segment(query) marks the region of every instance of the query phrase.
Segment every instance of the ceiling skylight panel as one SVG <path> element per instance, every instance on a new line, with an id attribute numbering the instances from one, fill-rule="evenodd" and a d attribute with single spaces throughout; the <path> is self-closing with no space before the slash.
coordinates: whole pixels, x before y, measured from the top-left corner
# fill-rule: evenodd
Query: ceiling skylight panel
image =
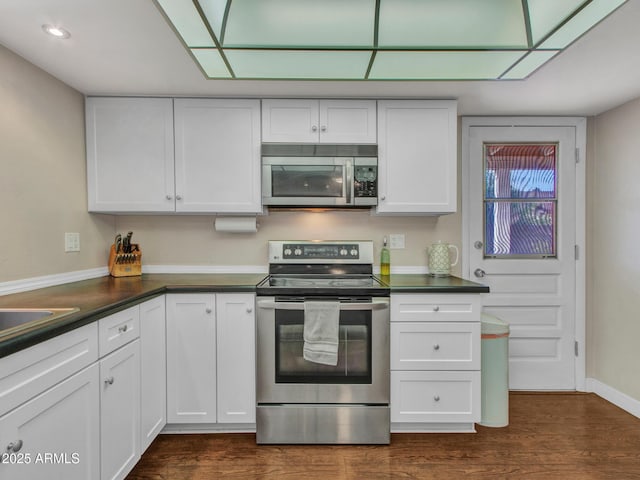
<path id="1" fill-rule="evenodd" d="M 227 5 L 231 0 L 197 0 L 214 34 L 216 35 L 219 40 L 222 32 L 224 16 Z"/>
<path id="2" fill-rule="evenodd" d="M 388 47 L 475 48 L 524 48 L 528 47 L 522 0 L 380 0 L 380 13 L 378 46 L 382 48 Z"/>
<path id="3" fill-rule="evenodd" d="M 588 0 L 556 0 L 552 1 L 546 0 L 527 0 L 531 27 L 532 39 L 534 46 L 543 38 L 550 33 L 583 4 Z"/>
<path id="4" fill-rule="evenodd" d="M 362 47 L 369 48 L 373 47 L 375 16 L 375 0 L 236 0 L 231 3 L 223 38 L 223 46 L 228 47 L 266 48 L 283 47 L 296 48 L 329 47 Z"/>
<path id="5" fill-rule="evenodd" d="M 182 38 L 183 42 L 189 47 L 201 47 L 214 46 L 214 43 L 196 8 L 191 0 L 156 0 Z"/>
<path id="6" fill-rule="evenodd" d="M 225 53 L 237 78 L 268 79 L 278 78 L 285 79 L 364 79 L 372 51 L 346 51 L 296 50 L 292 51 L 272 50 L 242 50 L 227 50 Z"/>
<path id="7" fill-rule="evenodd" d="M 505 79 L 524 79 L 557 54 L 560 50 L 545 50 L 543 51 L 533 51 L 524 57 L 512 68 L 500 78 Z"/>
<path id="8" fill-rule="evenodd" d="M 406 79 L 410 80 L 423 79 L 443 80 L 458 79 L 470 80 L 493 79 L 497 78 L 523 55 L 526 51 L 452 51 L 430 52 L 409 51 L 397 52 L 379 51 L 376 56 L 369 77 L 373 80 L 383 80 Z"/>
<path id="9" fill-rule="evenodd" d="M 216 49 L 190 49 L 193 55 L 209 78 L 231 78 L 231 75 L 218 50 Z"/>
<path id="10" fill-rule="evenodd" d="M 627 0 L 594 0 L 584 8 L 555 33 L 540 45 L 541 48 L 557 49 L 561 49 L 566 47 L 596 24 L 626 1 Z"/>

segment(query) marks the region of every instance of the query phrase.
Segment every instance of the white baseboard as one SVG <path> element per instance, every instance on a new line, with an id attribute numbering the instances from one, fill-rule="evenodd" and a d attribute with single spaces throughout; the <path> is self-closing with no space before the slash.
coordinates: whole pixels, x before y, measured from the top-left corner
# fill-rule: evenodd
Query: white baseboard
<path id="1" fill-rule="evenodd" d="M 48 287 L 106 276 L 109 272 L 107 267 L 100 267 L 98 268 L 62 273 L 24 279 L 0 283 L 0 296 L 5 295 L 33 290 Z"/>
<path id="2" fill-rule="evenodd" d="M 586 391 L 594 393 L 631 414 L 639 418 L 640 418 L 640 401 L 605 384 L 593 378 L 586 378 Z"/>

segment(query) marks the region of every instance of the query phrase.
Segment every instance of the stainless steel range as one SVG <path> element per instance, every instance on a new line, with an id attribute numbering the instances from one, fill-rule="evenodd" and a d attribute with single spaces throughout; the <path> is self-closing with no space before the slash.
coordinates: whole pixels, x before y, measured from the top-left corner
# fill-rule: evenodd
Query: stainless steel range
<path id="1" fill-rule="evenodd" d="M 257 443 L 387 444 L 390 438 L 389 333 L 389 289 L 372 275 L 373 245 L 371 241 L 270 241 L 269 246 L 269 276 L 257 286 Z"/>

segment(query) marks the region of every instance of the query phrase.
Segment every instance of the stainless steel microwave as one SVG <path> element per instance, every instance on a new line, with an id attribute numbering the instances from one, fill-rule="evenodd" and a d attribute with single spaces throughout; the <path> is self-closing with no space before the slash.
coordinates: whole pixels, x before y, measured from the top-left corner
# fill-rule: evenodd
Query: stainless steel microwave
<path id="1" fill-rule="evenodd" d="M 288 207 L 364 207 L 376 205 L 378 192 L 377 145 L 318 145 L 296 144 L 263 144 L 262 149 L 262 196 L 264 205 Z"/>

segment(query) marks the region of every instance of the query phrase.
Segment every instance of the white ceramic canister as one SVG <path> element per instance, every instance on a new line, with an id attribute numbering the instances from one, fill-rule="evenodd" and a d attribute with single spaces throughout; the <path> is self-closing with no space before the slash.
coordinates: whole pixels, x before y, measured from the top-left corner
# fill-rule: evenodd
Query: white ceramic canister
<path id="1" fill-rule="evenodd" d="M 458 248 L 454 245 L 439 241 L 430 246 L 427 251 L 428 255 L 428 267 L 430 275 L 439 276 L 449 276 L 451 272 L 451 267 L 456 265 L 458 263 L 459 255 Z M 455 250 L 455 260 L 451 262 L 451 250 Z"/>

